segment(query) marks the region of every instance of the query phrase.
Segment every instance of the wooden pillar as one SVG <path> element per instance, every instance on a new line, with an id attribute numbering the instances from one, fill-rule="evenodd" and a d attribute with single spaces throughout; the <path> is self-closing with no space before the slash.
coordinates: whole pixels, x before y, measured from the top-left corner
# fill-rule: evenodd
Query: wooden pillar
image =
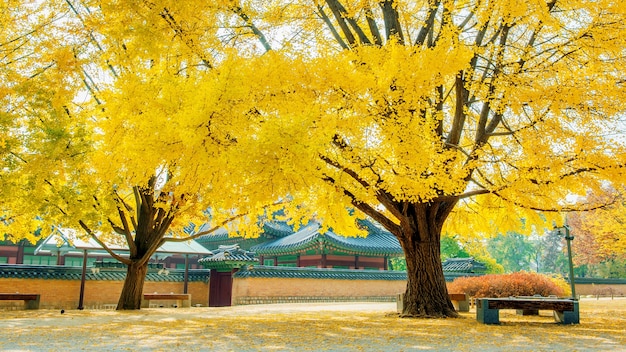
<path id="1" fill-rule="evenodd" d="M 326 268 L 327 267 L 326 260 L 326 254 L 322 254 L 321 259 L 321 266 L 322 268 Z"/>
<path id="2" fill-rule="evenodd" d="M 189 254 L 185 254 L 185 263 L 184 280 L 183 293 L 186 294 L 188 293 L 188 280 L 189 262 Z"/>
<path id="3" fill-rule="evenodd" d="M 274 266 L 278 266 L 278 256 L 275 256 L 274 259 Z"/>
<path id="4" fill-rule="evenodd" d="M 65 256 L 60 252 L 58 253 L 57 254 L 57 258 L 56 265 L 62 266 L 65 265 Z"/>
<path id="5" fill-rule="evenodd" d="M 259 265 L 264 265 L 264 257 L 265 256 L 261 255 L 259 257 Z"/>
<path id="6" fill-rule="evenodd" d="M 386 256 L 384 257 L 383 270 L 388 270 L 388 262 L 389 258 Z"/>
<path id="7" fill-rule="evenodd" d="M 16 255 L 16 264 L 23 264 L 24 256 L 24 245 L 22 242 L 18 247 Z"/>
<path id="8" fill-rule="evenodd" d="M 299 254 L 297 254 L 296 262 L 296 266 L 299 267 L 301 267 L 301 260 L 300 262 L 301 255 Z"/>
<path id="9" fill-rule="evenodd" d="M 355 255 L 354 266 L 355 269 L 359 269 L 359 256 L 357 255 Z"/>

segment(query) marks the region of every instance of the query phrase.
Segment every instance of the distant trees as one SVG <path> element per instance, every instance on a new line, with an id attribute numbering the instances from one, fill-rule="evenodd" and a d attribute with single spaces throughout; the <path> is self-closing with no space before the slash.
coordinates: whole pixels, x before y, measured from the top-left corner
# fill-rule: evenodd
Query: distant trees
<path id="1" fill-rule="evenodd" d="M 577 275 L 581 276 L 611 278 L 621 278 L 626 277 L 626 223 L 626 201 L 622 195 L 623 190 L 610 188 L 590 194 L 582 202 L 604 201 L 612 204 L 607 207 L 588 212 L 576 213 L 568 215 L 568 223 L 575 238 L 572 244 L 573 248 L 573 257 Z"/>
<path id="2" fill-rule="evenodd" d="M 441 236 L 441 256 L 442 262 L 449 258 L 467 258 L 472 256 L 464 249 L 460 246 L 457 236 L 453 236 L 448 234 Z"/>
<path id="3" fill-rule="evenodd" d="M 514 232 L 509 232 L 505 234 L 500 234 L 488 240 L 486 247 L 489 254 L 499 263 L 504 267 L 505 272 L 511 273 L 521 271 L 534 271 L 544 273 L 556 273 L 563 274 L 567 272 L 567 264 L 565 256 L 563 252 L 564 244 L 562 236 L 559 238 L 555 230 L 540 236 L 528 236 Z"/>
<path id="4" fill-rule="evenodd" d="M 535 271 L 541 273 L 552 273 L 567 276 L 568 264 L 564 238 L 555 231 L 550 231 L 540 236 L 527 236 L 512 232 L 505 234 L 499 234 L 495 237 L 487 240 L 487 250 L 489 254 L 495 261 L 503 266 L 505 272 L 510 273 L 520 271 Z M 603 256 L 599 254 L 593 233 L 586 231 L 580 230 L 578 221 L 581 215 L 572 215 L 567 219 L 570 219 L 571 233 L 575 236 L 572 245 L 572 250 L 574 261 L 575 277 L 619 278 L 626 276 L 626 259 L 617 255 Z"/>

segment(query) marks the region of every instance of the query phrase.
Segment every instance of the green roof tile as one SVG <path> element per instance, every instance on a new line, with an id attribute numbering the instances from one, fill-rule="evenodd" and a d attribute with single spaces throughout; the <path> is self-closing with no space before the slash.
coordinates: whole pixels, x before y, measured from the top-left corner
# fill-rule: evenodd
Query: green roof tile
<path id="1" fill-rule="evenodd" d="M 475 273 L 483 273 L 487 270 L 486 265 L 471 258 L 448 258 L 442 265 L 444 271 L 452 272 Z"/>
<path id="2" fill-rule="evenodd" d="M 268 242 L 263 243 L 252 247 L 250 250 L 255 252 L 259 255 L 280 255 L 293 254 L 323 247 L 336 250 L 348 254 L 370 256 L 403 256 L 403 251 L 396 237 L 389 232 L 377 227 L 372 223 L 368 221 L 361 221 L 362 226 L 365 226 L 369 234 L 365 237 L 345 237 L 337 234 L 330 230 L 322 233 L 320 223 L 313 222 L 294 234 Z"/>
<path id="3" fill-rule="evenodd" d="M 216 269 L 229 268 L 239 268 L 243 266 L 257 263 L 258 259 L 254 257 L 254 253 L 241 249 L 237 244 L 226 246 L 222 245 L 216 250 L 211 251 L 213 254 L 197 260 L 199 264 L 206 268 Z"/>

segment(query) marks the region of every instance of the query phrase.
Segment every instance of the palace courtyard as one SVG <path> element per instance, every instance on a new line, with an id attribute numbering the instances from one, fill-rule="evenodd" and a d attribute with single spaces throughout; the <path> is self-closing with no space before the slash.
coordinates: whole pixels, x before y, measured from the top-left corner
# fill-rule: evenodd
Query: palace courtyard
<path id="1" fill-rule="evenodd" d="M 63 312 L 55 310 L 19 310 L 3 311 L 0 316 L 0 351 L 177 351 L 313 351 L 562 351 L 626 351 L 626 298 L 584 298 L 580 304 L 580 325 L 563 325 L 555 324 L 550 312 L 541 311 L 539 316 L 517 316 L 513 310 L 501 311 L 501 325 L 484 325 L 477 322 L 473 308 L 459 319 L 399 319 L 395 313 L 395 303 L 348 303 L 251 305 L 216 308 L 201 307 L 183 308 L 154 308 L 137 311 L 92 310 L 68 310 Z"/>

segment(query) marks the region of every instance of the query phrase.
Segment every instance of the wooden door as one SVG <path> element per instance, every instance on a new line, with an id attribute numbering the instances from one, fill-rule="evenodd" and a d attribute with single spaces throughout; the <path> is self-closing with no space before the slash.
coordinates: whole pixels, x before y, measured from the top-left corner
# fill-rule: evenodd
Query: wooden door
<path id="1" fill-rule="evenodd" d="M 210 274 L 209 293 L 209 307 L 216 307 L 231 306 L 232 288 L 232 276 L 233 272 L 217 272 L 217 270 L 213 269 Z"/>

